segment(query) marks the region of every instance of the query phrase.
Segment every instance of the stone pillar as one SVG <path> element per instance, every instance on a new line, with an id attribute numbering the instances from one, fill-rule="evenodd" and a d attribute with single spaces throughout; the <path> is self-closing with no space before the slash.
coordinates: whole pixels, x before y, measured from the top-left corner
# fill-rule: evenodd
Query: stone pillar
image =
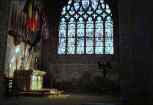
<path id="1" fill-rule="evenodd" d="M 0 0 L 0 20 L 1 18 L 0 27 L 0 100 L 3 96 L 4 91 L 5 87 L 4 89 L 4 83 L 3 85 L 4 81 L 4 77 L 3 79 L 4 76 L 4 72 L 5 66 L 4 67 L 5 63 L 5 58 L 7 43 L 7 32 L 8 28 L 9 8 L 10 5 L 9 4 L 10 0 Z"/>

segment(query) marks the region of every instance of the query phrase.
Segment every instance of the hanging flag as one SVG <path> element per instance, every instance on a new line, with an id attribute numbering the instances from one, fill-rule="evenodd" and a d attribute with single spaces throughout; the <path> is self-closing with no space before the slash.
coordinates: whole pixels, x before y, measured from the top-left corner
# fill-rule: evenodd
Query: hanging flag
<path id="1" fill-rule="evenodd" d="M 34 17 L 27 19 L 25 24 L 27 29 L 32 32 L 38 31 L 39 29 L 39 25 L 40 25 L 38 20 Z"/>
<path id="2" fill-rule="evenodd" d="M 23 12 L 28 15 L 26 16 L 29 18 L 33 17 L 32 16 L 32 12 L 33 2 L 35 1 L 31 0 L 27 0 L 23 9 Z"/>
<path id="3" fill-rule="evenodd" d="M 27 29 L 28 30 L 32 32 L 35 32 L 39 30 L 40 23 L 39 22 L 39 8 L 35 5 L 34 0 L 27 0 L 26 4 L 23 11 L 24 11 L 27 16 L 26 20 L 25 25 Z"/>

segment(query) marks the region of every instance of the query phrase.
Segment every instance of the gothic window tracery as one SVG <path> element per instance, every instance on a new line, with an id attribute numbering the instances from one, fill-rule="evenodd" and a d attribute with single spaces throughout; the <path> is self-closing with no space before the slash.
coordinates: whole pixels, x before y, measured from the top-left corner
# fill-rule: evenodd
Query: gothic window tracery
<path id="1" fill-rule="evenodd" d="M 110 54 L 114 54 L 113 35 L 113 22 L 111 10 L 108 4 L 103 1 L 105 0 L 69 0 L 69 2 L 64 6 L 61 14 L 61 18 L 59 26 L 59 31 L 58 54 Z"/>

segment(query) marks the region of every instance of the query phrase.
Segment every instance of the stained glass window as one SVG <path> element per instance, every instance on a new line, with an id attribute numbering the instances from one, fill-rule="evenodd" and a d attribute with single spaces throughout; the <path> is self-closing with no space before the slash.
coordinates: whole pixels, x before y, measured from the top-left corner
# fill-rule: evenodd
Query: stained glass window
<path id="1" fill-rule="evenodd" d="M 61 18 L 59 26 L 59 35 L 58 50 L 58 54 L 114 54 L 113 35 L 113 23 L 111 10 L 108 4 L 103 1 L 105 0 L 69 0 L 69 2 L 64 6 L 61 14 Z"/>

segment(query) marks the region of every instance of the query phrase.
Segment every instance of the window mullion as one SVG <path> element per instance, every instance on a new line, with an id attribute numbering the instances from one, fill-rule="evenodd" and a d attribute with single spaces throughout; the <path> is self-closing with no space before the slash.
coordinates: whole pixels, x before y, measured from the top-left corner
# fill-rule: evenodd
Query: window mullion
<path id="1" fill-rule="evenodd" d="M 84 54 L 87 54 L 86 49 L 86 28 L 87 22 L 88 21 L 84 20 Z"/>
<path id="2" fill-rule="evenodd" d="M 105 23 L 106 21 L 104 19 L 103 24 L 103 54 L 105 54 L 105 47 L 106 49 L 105 44 Z"/>
<path id="3" fill-rule="evenodd" d="M 103 53 L 105 56 L 106 52 L 106 47 L 105 43 L 106 39 L 105 40 L 106 36 L 105 38 L 106 34 L 106 28 L 105 30 L 106 26 L 105 25 L 106 21 L 106 17 L 102 17 L 104 18 L 103 25 Z M 106 3 L 104 2 L 105 7 L 103 8 L 105 9 L 104 12 L 106 9 Z"/>
<path id="4" fill-rule="evenodd" d="M 77 21 L 75 21 L 75 54 L 77 54 Z"/>
<path id="5" fill-rule="evenodd" d="M 65 46 L 66 50 L 65 48 L 65 54 L 68 54 L 68 31 L 69 25 L 69 21 L 66 21 L 66 48 Z"/>
<path id="6" fill-rule="evenodd" d="M 94 35 L 93 36 L 94 40 L 92 41 L 94 41 L 93 45 L 94 53 L 95 55 L 96 43 L 96 34 L 95 36 L 96 30 L 96 22 L 95 18 L 93 22 L 94 26 L 94 33 L 93 31 Z"/>

